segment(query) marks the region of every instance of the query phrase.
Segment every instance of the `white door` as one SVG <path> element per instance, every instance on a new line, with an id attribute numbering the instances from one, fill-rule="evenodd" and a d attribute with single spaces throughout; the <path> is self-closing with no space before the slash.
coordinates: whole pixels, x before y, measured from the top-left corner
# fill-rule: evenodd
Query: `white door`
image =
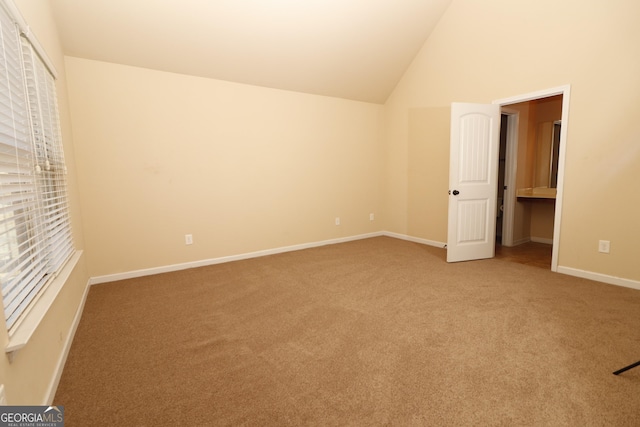
<path id="1" fill-rule="evenodd" d="M 500 120 L 500 105 L 453 103 L 451 110 L 451 127 L 448 225 L 447 262 L 453 262 L 489 258 L 495 256 L 495 234 L 497 195 L 497 186 Z"/>

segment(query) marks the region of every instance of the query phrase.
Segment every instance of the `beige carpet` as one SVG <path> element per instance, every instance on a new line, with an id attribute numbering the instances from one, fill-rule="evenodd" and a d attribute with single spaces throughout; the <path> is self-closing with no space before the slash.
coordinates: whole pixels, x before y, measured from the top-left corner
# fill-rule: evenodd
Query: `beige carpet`
<path id="1" fill-rule="evenodd" d="M 337 425 L 460 426 L 475 425 L 534 426 L 640 426 L 640 366 L 616 377 L 611 372 L 640 359 L 640 291 L 574 278 L 533 267 L 494 259 L 447 265 L 444 250 L 390 238 L 382 237 L 101 285 L 92 287 L 54 402 L 65 407 L 66 427 L 78 426 Z"/>

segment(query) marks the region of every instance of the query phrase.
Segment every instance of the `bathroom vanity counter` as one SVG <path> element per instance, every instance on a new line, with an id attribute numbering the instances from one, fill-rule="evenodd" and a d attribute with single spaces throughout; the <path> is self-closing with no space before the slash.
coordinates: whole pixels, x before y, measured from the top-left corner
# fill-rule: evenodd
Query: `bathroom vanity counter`
<path id="1" fill-rule="evenodd" d="M 535 187 L 533 188 L 525 188 L 517 190 L 517 198 L 543 199 L 556 199 L 557 188 L 539 187 Z"/>

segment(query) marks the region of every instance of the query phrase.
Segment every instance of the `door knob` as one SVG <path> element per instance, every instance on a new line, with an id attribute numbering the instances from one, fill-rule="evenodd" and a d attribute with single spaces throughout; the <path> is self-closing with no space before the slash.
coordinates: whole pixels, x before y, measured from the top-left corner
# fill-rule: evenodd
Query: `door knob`
<path id="1" fill-rule="evenodd" d="M 457 190 L 453 190 L 453 195 L 458 195 L 459 193 L 459 191 Z"/>

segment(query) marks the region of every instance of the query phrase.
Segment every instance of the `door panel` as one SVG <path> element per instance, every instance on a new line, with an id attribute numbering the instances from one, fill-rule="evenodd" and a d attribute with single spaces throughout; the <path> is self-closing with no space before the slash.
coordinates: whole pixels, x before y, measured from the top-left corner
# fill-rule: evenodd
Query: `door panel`
<path id="1" fill-rule="evenodd" d="M 462 200 L 458 202 L 458 243 L 470 243 L 485 242 L 488 234 L 486 228 L 486 219 L 488 214 L 487 210 L 488 208 L 486 200 Z"/>
<path id="2" fill-rule="evenodd" d="M 447 261 L 453 262 L 494 257 L 495 252 L 495 232 L 497 193 L 497 184 L 500 118 L 500 107 L 496 105 L 453 103 L 451 114 L 451 149 L 450 154 L 449 203 Z"/>

